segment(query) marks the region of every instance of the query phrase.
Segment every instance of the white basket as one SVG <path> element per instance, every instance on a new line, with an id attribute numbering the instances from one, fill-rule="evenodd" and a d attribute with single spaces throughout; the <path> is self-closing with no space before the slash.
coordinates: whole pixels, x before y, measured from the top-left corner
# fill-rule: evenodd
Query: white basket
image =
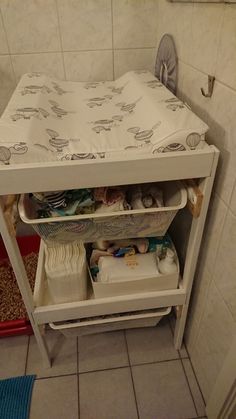
<path id="1" fill-rule="evenodd" d="M 177 265 L 177 269 L 175 273 L 169 274 L 158 274 L 157 276 L 149 277 L 142 279 L 123 280 L 119 282 L 96 282 L 93 278 L 89 269 L 90 278 L 92 285 L 93 289 L 95 298 L 103 298 L 112 297 L 120 295 L 126 295 L 140 293 L 160 291 L 171 289 L 175 289 L 178 287 L 179 277 L 179 262 L 177 253 L 175 248 L 173 242 L 171 242 L 171 247 L 175 254 L 175 260 Z"/>
<path id="2" fill-rule="evenodd" d="M 183 208 L 186 204 L 187 200 L 187 194 L 185 189 L 181 183 L 177 181 L 175 182 L 164 182 L 160 185 L 163 191 L 165 207 L 147 209 L 122 211 L 110 213 L 108 217 L 107 213 L 94 213 L 89 215 L 81 215 L 57 217 L 45 218 L 36 219 L 36 207 L 27 195 L 21 195 L 18 208 L 21 219 L 26 223 L 31 225 L 44 240 L 50 240 L 60 242 L 67 242 L 77 240 L 81 240 L 85 242 L 92 242 L 102 238 L 106 240 L 120 239 L 134 237 L 140 237 L 163 236 L 166 232 L 179 209 Z"/>
<path id="3" fill-rule="evenodd" d="M 57 330 L 67 337 L 71 337 L 105 332 L 134 328 L 156 326 L 163 316 L 168 315 L 171 310 L 171 306 L 166 308 L 146 310 L 127 313 L 122 313 L 113 315 L 99 316 L 95 318 L 83 319 L 75 322 L 71 321 L 66 323 L 49 323 L 49 325 L 53 330 Z"/>

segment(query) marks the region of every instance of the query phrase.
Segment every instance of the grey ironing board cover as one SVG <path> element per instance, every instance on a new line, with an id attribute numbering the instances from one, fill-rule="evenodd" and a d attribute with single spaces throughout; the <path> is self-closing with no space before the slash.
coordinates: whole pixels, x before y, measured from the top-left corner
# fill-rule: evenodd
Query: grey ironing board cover
<path id="1" fill-rule="evenodd" d="M 158 50 L 157 55 L 155 67 L 155 75 L 172 93 L 176 94 L 177 84 L 177 69 L 178 63 L 176 50 L 173 38 L 170 34 L 164 34 L 160 41 Z"/>

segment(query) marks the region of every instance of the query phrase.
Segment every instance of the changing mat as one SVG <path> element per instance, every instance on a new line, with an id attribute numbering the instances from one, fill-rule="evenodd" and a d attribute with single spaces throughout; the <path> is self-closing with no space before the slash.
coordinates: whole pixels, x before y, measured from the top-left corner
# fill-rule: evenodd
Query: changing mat
<path id="1" fill-rule="evenodd" d="M 121 158 L 129 153 L 150 154 L 172 151 L 194 150 L 206 146 L 204 135 L 208 128 L 187 106 L 176 97 L 148 71 L 134 71 L 127 73 L 120 78 L 113 82 L 77 82 L 59 81 L 38 73 L 25 74 L 21 79 L 7 107 L 0 120 L 0 164 L 43 162 L 47 161 L 104 158 Z"/>

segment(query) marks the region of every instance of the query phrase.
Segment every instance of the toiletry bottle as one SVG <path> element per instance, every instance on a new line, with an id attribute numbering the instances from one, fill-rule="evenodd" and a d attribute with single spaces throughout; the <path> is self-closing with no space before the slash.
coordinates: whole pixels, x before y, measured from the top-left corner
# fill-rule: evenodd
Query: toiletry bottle
<path id="1" fill-rule="evenodd" d="M 174 261 L 175 256 L 174 251 L 169 248 L 167 248 L 166 255 L 164 259 L 159 260 L 158 267 L 161 274 L 171 274 L 177 272 L 177 266 L 175 260 Z"/>

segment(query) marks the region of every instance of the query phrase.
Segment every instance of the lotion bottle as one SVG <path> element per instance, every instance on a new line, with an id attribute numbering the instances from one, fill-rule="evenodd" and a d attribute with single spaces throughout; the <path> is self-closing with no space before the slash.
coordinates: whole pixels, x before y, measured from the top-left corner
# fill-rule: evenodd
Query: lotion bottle
<path id="1" fill-rule="evenodd" d="M 169 248 L 167 248 L 166 255 L 164 259 L 159 260 L 158 267 L 161 274 L 166 274 L 164 275 L 171 274 L 177 272 L 177 266 L 175 260 L 175 255 L 174 251 Z"/>

